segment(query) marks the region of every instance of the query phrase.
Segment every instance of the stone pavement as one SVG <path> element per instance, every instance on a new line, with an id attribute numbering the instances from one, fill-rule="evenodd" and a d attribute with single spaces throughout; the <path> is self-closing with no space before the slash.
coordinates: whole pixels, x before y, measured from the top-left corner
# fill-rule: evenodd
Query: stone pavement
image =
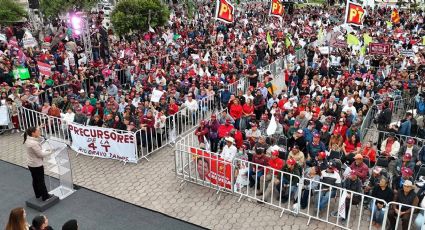
<path id="1" fill-rule="evenodd" d="M 116 198 L 130 203 L 157 211 L 176 218 L 180 219 L 211 229 L 312 229 L 339 229 L 313 219 L 307 228 L 307 218 L 299 216 L 298 217 L 285 213 L 280 217 L 281 210 L 274 210 L 268 207 L 243 199 L 238 203 L 238 197 L 229 194 L 223 195 L 219 204 L 217 200 L 218 196 L 215 191 L 192 184 L 187 184 L 179 191 L 180 181 L 175 177 L 173 149 L 169 146 L 151 155 L 148 162 L 144 160 L 138 164 L 124 164 L 113 160 L 96 158 L 80 155 L 75 157 L 75 152 L 70 150 L 74 183 L 78 185 Z M 25 167 L 25 151 L 22 143 L 23 139 L 20 134 L 7 134 L 0 135 L 0 159 Z"/>

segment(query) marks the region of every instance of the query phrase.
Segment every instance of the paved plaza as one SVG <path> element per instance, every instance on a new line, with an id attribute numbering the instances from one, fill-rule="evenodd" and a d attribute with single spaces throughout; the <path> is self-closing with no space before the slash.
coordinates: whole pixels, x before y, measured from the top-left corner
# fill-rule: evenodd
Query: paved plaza
<path id="1" fill-rule="evenodd" d="M 125 164 L 117 161 L 90 157 L 81 155 L 77 156 L 70 150 L 74 183 L 85 188 L 140 206 L 211 229 L 306 229 L 307 219 L 303 217 L 298 217 L 285 213 L 280 217 L 281 210 L 275 210 L 244 198 L 238 203 L 238 197 L 231 195 L 221 195 L 221 203 L 217 203 L 218 196 L 215 191 L 192 184 L 186 184 L 179 192 L 180 182 L 176 177 L 174 171 L 173 149 L 169 147 L 155 153 L 150 158 L 149 162 L 145 160 L 138 164 Z M 25 166 L 25 154 L 21 134 L 5 134 L 0 137 L 0 159 L 12 163 Z M 329 229 L 336 228 L 321 222 L 311 220 L 308 229 Z"/>

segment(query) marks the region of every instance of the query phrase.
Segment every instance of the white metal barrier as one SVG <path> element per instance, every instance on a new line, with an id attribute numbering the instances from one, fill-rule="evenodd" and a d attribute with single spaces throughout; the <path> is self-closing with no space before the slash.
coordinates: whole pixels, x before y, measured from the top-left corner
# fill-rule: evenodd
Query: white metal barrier
<path id="1" fill-rule="evenodd" d="M 295 214 L 299 212 L 292 207 L 299 202 L 299 187 L 301 180 L 299 176 L 285 172 L 276 169 L 251 162 L 241 159 L 235 159 L 233 162 L 234 171 L 235 175 L 234 178 L 238 178 L 242 183 L 238 183 L 234 187 L 234 194 L 239 195 L 238 203 L 243 197 L 249 198 L 268 205 L 282 210 L 281 217 L 285 210 Z M 243 183 L 243 182 L 246 178 L 248 185 Z M 254 183 L 249 184 L 249 180 L 254 181 Z"/>

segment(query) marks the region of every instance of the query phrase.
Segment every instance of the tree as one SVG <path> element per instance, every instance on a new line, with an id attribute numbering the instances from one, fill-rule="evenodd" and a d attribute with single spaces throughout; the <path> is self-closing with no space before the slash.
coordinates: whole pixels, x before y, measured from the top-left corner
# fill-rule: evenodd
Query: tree
<path id="1" fill-rule="evenodd" d="M 15 22 L 18 22 L 27 17 L 27 14 L 25 10 L 22 5 L 21 5 L 14 0 L 0 0 L 0 25 L 9 25 Z"/>
<path id="2" fill-rule="evenodd" d="M 99 1 L 97 0 L 40 0 L 40 8 L 45 17 L 49 17 L 47 18 L 55 17 L 61 14 L 61 13 L 65 13 L 73 10 L 80 11 L 89 9 L 94 6 Z"/>
<path id="3" fill-rule="evenodd" d="M 113 26 L 115 32 L 120 35 L 125 35 L 131 32 L 136 32 L 138 31 L 145 32 L 149 29 L 149 25 L 153 28 L 157 26 L 162 26 L 168 21 L 169 17 L 169 11 L 166 5 L 162 4 L 160 0 L 121 0 L 116 6 L 111 15 L 111 22 Z"/>

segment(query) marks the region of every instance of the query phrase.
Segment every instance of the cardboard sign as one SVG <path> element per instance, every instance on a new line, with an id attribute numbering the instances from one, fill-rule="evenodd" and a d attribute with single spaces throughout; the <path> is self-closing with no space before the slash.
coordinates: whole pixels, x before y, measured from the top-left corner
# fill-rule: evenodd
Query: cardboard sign
<path id="1" fill-rule="evenodd" d="M 234 21 L 234 6 L 230 3 L 225 0 L 216 0 L 216 12 L 215 16 L 216 20 L 218 20 L 222 21 L 226 23 L 233 23 Z"/>
<path id="2" fill-rule="evenodd" d="M 414 51 L 412 50 L 404 50 L 400 51 L 400 55 L 401 54 L 404 56 L 410 57 L 414 57 L 415 55 Z"/>
<path id="3" fill-rule="evenodd" d="M 347 3 L 346 10 L 345 23 L 348 24 L 359 26 L 362 26 L 363 24 L 363 17 L 365 13 L 365 10 L 363 9 L 361 4 L 359 4 L 352 2 L 348 1 Z"/>
<path id="4" fill-rule="evenodd" d="M 17 69 L 13 71 L 15 78 L 18 77 L 19 77 L 20 80 L 26 80 L 30 78 L 29 70 L 26 68 L 22 67 L 18 67 Z"/>
<path id="5" fill-rule="evenodd" d="M 50 76 L 51 74 L 51 66 L 52 65 L 48 64 L 38 61 L 37 63 L 40 74 L 47 76 Z"/>
<path id="6" fill-rule="evenodd" d="M 370 43 L 369 46 L 369 51 L 368 53 L 372 55 L 390 55 L 391 49 L 391 44 L 383 43 Z"/>

